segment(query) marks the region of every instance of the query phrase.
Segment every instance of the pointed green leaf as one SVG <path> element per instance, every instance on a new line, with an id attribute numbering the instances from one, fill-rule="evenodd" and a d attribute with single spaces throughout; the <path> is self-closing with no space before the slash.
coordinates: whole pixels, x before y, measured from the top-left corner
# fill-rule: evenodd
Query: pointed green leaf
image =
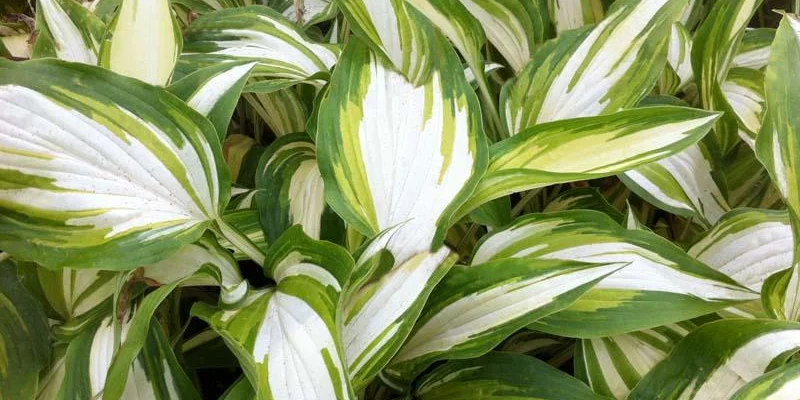
<path id="1" fill-rule="evenodd" d="M 47 319 L 40 303 L 26 289 L 17 277 L 17 267 L 10 259 L 0 260 L 0 399 L 9 400 L 34 398 L 39 380 L 39 372 L 47 363 L 50 356 L 50 351 Z M 8 256 L 4 253 L 0 253 L 4 257 Z"/>
<path id="2" fill-rule="evenodd" d="M 766 66 L 769 60 L 771 44 L 775 36 L 776 30 L 772 28 L 757 28 L 746 30 L 737 52 L 732 62 L 732 67 L 743 67 L 758 70 Z"/>
<path id="3" fill-rule="evenodd" d="M 616 174 L 657 160 L 682 151 L 702 138 L 710 129 L 718 114 L 690 108 L 666 106 L 627 110 L 608 115 L 559 121 L 536 125 L 492 146 L 488 168 L 471 198 L 462 206 L 458 215 L 463 214 L 483 203 L 508 194 L 565 182 L 590 179 Z"/>
<path id="4" fill-rule="evenodd" d="M 550 23 L 546 0 L 513 1 L 493 0 L 460 0 L 464 6 L 483 26 L 488 40 L 506 60 L 515 73 L 519 73 L 528 63 L 538 46 L 550 36 Z"/>
<path id="5" fill-rule="evenodd" d="M 622 213 L 611 205 L 596 188 L 574 188 L 561 193 L 550 201 L 541 212 L 550 212 L 582 209 L 599 211 L 607 215 L 618 222 L 622 222 L 625 217 Z"/>
<path id="6" fill-rule="evenodd" d="M 230 225 L 243 234 L 260 249 L 265 252 L 268 247 L 268 243 L 263 230 L 260 224 L 258 211 L 250 209 L 229 211 L 223 215 L 223 221 Z M 236 260 L 244 260 L 248 259 L 247 255 L 237 248 L 228 240 L 223 237 L 218 237 L 219 244 L 233 252 L 233 255 Z"/>
<path id="7" fill-rule="evenodd" d="M 732 320 L 718 321 L 704 325 L 691 333 L 675 347 L 668 357 L 651 371 L 631 393 L 628 400 L 640 400 L 662 398 L 709 400 L 726 400 L 747 383 L 754 380 L 772 368 L 783 363 L 793 353 L 800 349 L 800 324 L 791 322 L 767 320 Z"/>
<path id="8" fill-rule="evenodd" d="M 66 61 L 79 62 L 91 65 L 97 65 L 100 46 L 106 30 L 106 25 L 90 11 L 74 0 L 39 0 L 37 4 L 37 19 L 36 26 L 38 33 L 33 50 L 33 58 L 55 57 Z"/>
<path id="9" fill-rule="evenodd" d="M 533 329 L 565 336 L 586 338 L 624 333 L 669 324 L 713 312 L 734 304 L 758 298 L 757 294 L 737 284 L 728 277 L 695 260 L 676 246 L 651 232 L 627 230 L 600 212 L 576 210 L 545 214 L 530 214 L 520 218 L 508 227 L 493 232 L 481 239 L 471 262 L 475 264 L 508 258 L 569 260 L 599 263 L 628 263 L 625 267 L 605 278 L 570 307 L 544 318 L 531 325 Z"/>
<path id="10" fill-rule="evenodd" d="M 738 141 L 736 119 L 732 110 L 722 91 L 722 85 L 726 79 L 734 57 L 745 31 L 745 28 L 763 0 L 744 0 L 740 1 L 724 1 L 716 2 L 703 23 L 697 30 L 692 47 L 692 65 L 701 103 L 705 109 L 724 112 L 724 116 L 717 122 L 714 131 L 714 138 L 723 155 L 727 155 Z"/>
<path id="11" fill-rule="evenodd" d="M 442 359 L 459 359 L 479 356 L 489 351 L 514 332 L 542 317 L 567 307 L 603 278 L 620 269 L 625 264 L 596 265 L 566 261 L 505 259 L 473 266 L 457 266 L 436 286 L 408 341 L 402 347 L 384 373 L 384 378 L 409 382 L 433 362 Z"/>
<path id="12" fill-rule="evenodd" d="M 413 398 L 423 400 L 499 400 L 503 399 L 514 400 L 601 400 L 606 398 L 594 393 L 580 381 L 535 358 L 518 354 L 493 352 L 482 357 L 465 360 L 451 361 L 438 367 L 426 375 L 417 383 Z"/>
<path id="13" fill-rule="evenodd" d="M 194 242 L 227 201 L 229 194 L 228 174 L 221 161 L 221 153 L 213 126 L 178 99 L 161 89 L 95 67 L 52 60 L 40 60 L 23 63 L 0 62 L 0 142 L 2 157 L 0 187 L 0 247 L 12 254 L 51 267 L 126 269 L 161 260 L 184 244 Z"/>
<path id="14" fill-rule="evenodd" d="M 543 46 L 519 76 L 506 84 L 501 95 L 501 110 L 504 115 L 509 132 L 515 134 L 536 124 L 558 120 L 612 113 L 633 106 L 651 90 L 665 64 L 671 24 L 677 20 L 683 2 L 679 0 L 624 0 L 615 2 L 607 17 L 591 30 L 587 28 L 563 34 L 553 42 Z"/>
<path id="15" fill-rule="evenodd" d="M 208 118 L 214 125 L 221 143 L 227 135 L 228 126 L 235 107 L 250 72 L 256 64 L 255 62 L 229 62 L 201 69 L 185 77 L 174 83 L 167 88 L 170 92 L 183 100 L 192 108 Z"/>

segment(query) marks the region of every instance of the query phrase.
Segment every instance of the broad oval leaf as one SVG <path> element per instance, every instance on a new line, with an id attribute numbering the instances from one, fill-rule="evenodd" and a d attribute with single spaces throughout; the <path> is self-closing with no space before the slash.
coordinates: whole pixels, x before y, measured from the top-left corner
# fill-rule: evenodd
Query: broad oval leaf
<path id="1" fill-rule="evenodd" d="M 223 310 L 200 302 L 193 307 L 192 314 L 206 321 L 224 338 L 227 345 L 239 359 L 245 374 L 255 389 L 259 399 L 291 400 L 297 397 L 327 399 L 349 399 L 354 398 L 347 375 L 343 350 L 340 342 L 338 313 L 340 293 L 347 281 L 353 262 L 344 249 L 329 243 L 312 240 L 305 235 L 300 227 L 293 227 L 271 246 L 264 265 L 266 274 L 276 281 L 276 286 L 247 293 L 243 306 L 235 310 Z"/>
<path id="2" fill-rule="evenodd" d="M 705 400 L 721 400 L 730 399 L 735 392 L 749 382 L 757 378 L 772 368 L 783 363 L 793 353 L 800 349 L 800 324 L 789 322 L 769 320 L 743 320 L 729 319 L 706 324 L 691 333 L 674 348 L 670 355 L 647 375 L 631 393 L 628 399 L 635 400 L 662 398 L 673 398 Z"/>
<path id="3" fill-rule="evenodd" d="M 222 162 L 220 147 L 212 125 L 178 99 L 162 90 L 99 68 L 53 60 L 39 60 L 22 63 L 0 62 L 0 144 L 2 155 L 0 189 L 0 247 L 18 257 L 35 261 L 48 267 L 127 269 L 161 260 L 182 245 L 196 240 L 227 201 L 229 194 L 228 174 Z"/>
<path id="4" fill-rule="evenodd" d="M 531 325 L 533 329 L 565 336 L 587 338 L 630 332 L 673 323 L 716 311 L 736 303 L 757 299 L 757 294 L 739 285 L 723 274 L 695 260 L 676 246 L 651 232 L 627 230 L 600 212 L 575 210 L 548 214 L 531 214 L 520 218 L 508 227 L 493 232 L 482 239 L 474 253 L 472 264 L 507 258 L 568 260 L 599 263 L 627 263 L 628 265 L 601 281 L 570 307 L 542 319 Z"/>
<path id="5" fill-rule="evenodd" d="M 348 223 L 369 238 L 391 227 L 395 230 L 388 246 L 398 264 L 415 254 L 428 251 L 439 245 L 457 207 L 471 192 L 485 167 L 486 146 L 481 125 L 480 110 L 474 92 L 465 80 L 460 62 L 452 50 L 437 53 L 429 80 L 423 85 L 415 86 L 378 55 L 356 40 L 350 41 L 333 76 L 332 82 L 320 105 L 317 133 L 319 165 L 325 183 L 326 199 L 332 208 Z"/>

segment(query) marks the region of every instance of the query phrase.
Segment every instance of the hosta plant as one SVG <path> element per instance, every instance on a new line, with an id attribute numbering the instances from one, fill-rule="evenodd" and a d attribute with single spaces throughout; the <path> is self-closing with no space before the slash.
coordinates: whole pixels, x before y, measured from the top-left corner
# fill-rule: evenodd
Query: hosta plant
<path id="1" fill-rule="evenodd" d="M 800 20 L 795 3 L 753 0 L 42 0 L 0 7 L 0 279 L 0 400 L 35 399 L 420 399 L 798 399 L 800 393 L 800 271 L 800 137 Z"/>

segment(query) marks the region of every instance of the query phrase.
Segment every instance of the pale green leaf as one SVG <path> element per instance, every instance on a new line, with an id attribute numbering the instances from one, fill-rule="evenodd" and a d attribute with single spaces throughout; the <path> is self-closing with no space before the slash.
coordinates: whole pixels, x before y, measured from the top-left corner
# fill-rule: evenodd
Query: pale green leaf
<path id="1" fill-rule="evenodd" d="M 154 85 L 168 85 L 182 47 L 182 37 L 179 25 L 173 16 L 169 0 L 122 0 L 110 26 L 100 54 L 100 65 L 122 75 L 133 77 Z"/>

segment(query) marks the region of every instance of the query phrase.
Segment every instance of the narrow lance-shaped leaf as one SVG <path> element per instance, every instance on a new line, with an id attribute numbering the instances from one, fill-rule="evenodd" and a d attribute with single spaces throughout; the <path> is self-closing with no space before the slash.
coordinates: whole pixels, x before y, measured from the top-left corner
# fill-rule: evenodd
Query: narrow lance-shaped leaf
<path id="1" fill-rule="evenodd" d="M 703 23 L 696 32 L 692 49 L 692 64 L 702 107 L 708 110 L 723 111 L 724 115 L 717 123 L 714 130 L 714 139 L 723 155 L 727 155 L 738 141 L 737 134 L 737 121 L 722 91 L 722 87 L 747 25 L 750 19 L 764 0 L 745 0 L 741 1 L 726 1 L 716 2 Z"/>
<path id="2" fill-rule="evenodd" d="M 685 88 L 694 80 L 691 62 L 691 53 L 692 39 L 691 34 L 681 23 L 677 22 L 672 25 L 667 56 L 667 64 L 659 81 L 659 92 L 662 94 L 675 94 Z"/>
<path id="3" fill-rule="evenodd" d="M 12 261 L 7 259 L 8 254 L 0 252 L 0 290 L 0 399 L 26 399 L 33 398 L 37 389 L 40 370 L 45 367 L 50 356 L 47 319 L 41 306 L 35 297 L 29 293 L 17 277 L 17 267 Z"/>
<path id="4" fill-rule="evenodd" d="M 182 245 L 196 240 L 227 201 L 229 194 L 228 173 L 222 166 L 220 146 L 212 125 L 178 99 L 161 89 L 95 67 L 52 60 L 41 60 L 24 63 L 0 63 L 0 135 L 2 179 L 0 185 L 0 247 L 12 254 L 51 267 L 126 269 L 161 260 Z"/>
<path id="5" fill-rule="evenodd" d="M 756 143 L 756 154 L 769 173 L 786 203 L 793 229 L 796 249 L 800 239 L 800 148 L 800 119 L 796 111 L 800 98 L 798 81 L 800 72 L 796 67 L 800 61 L 800 20 L 796 15 L 786 14 L 781 22 L 772 45 L 770 60 L 765 75 L 765 86 L 767 113 Z M 800 252 L 795 250 L 792 267 L 771 277 L 765 286 L 762 295 L 767 311 L 775 316 L 792 320 L 800 320 Z"/>
<path id="6" fill-rule="evenodd" d="M 47 301 L 65 322 L 81 316 L 94 309 L 113 296 L 115 288 L 116 272 L 93 269 L 74 269 L 64 268 L 54 271 L 41 267 L 37 267 L 37 276 Z"/>
<path id="7" fill-rule="evenodd" d="M 97 65 L 99 49 L 106 29 L 106 25 L 90 11 L 77 2 L 70 0 L 39 0 L 37 4 L 37 18 L 36 27 L 38 32 L 33 51 L 33 58 L 55 57 L 66 61 L 79 62 L 91 65 Z"/>
<path id="8" fill-rule="evenodd" d="M 482 357 L 448 362 L 438 367 L 421 378 L 414 389 L 414 398 L 422 400 L 437 400 L 441 399 L 456 400 L 505 400 L 602 400 L 608 398 L 596 394 L 580 381 L 538 359 L 525 355 L 500 352 L 493 352 Z"/>
<path id="9" fill-rule="evenodd" d="M 508 63 L 514 72 L 518 73 L 526 66 L 539 45 L 550 36 L 549 17 L 546 0 L 512 1 L 484 0 L 459 0 L 463 5 L 484 28 L 487 38 Z"/>
<path id="10" fill-rule="evenodd" d="M 607 17 L 592 29 L 587 28 L 564 34 L 548 45 L 542 47 L 519 76 L 506 84 L 501 95 L 501 109 L 510 133 L 515 134 L 536 124 L 565 119 L 612 113 L 634 105 L 651 90 L 665 63 L 671 24 L 677 20 L 683 1 L 679 0 L 625 0 L 615 2 Z"/>
<path id="11" fill-rule="evenodd" d="M 695 218 L 694 220 L 707 227 L 713 225 L 730 208 L 725 199 L 713 176 L 713 159 L 703 144 L 698 143 L 677 154 L 625 172 L 618 176 L 630 190 L 658 207 L 678 215 Z"/>
<path id="12" fill-rule="evenodd" d="M 253 243 L 264 252 L 269 247 L 265 235 L 259 221 L 260 217 L 257 211 L 252 209 L 244 209 L 242 210 L 228 211 L 223 215 L 222 219 L 244 235 Z M 247 255 L 237 248 L 228 240 L 223 237 L 218 237 L 217 240 L 219 244 L 233 252 L 233 255 L 236 260 L 243 260 L 248 259 Z"/>
<path id="13" fill-rule="evenodd" d="M 336 62 L 339 50 L 334 46 L 314 43 L 294 24 L 273 10 L 263 6 L 249 6 L 221 10 L 203 15 L 192 23 L 185 32 L 184 52 L 179 60 L 178 69 L 183 73 L 188 73 L 202 67 L 236 60 L 258 62 L 251 74 L 255 77 L 281 78 L 297 81 L 304 81 L 314 77 L 310 82 L 319 86 L 325 81 L 315 78 L 326 73 Z"/>
<path id="14" fill-rule="evenodd" d="M 432 67 L 430 57 L 443 50 L 436 48 L 442 44 L 438 43 L 431 24 L 419 11 L 404 0 L 340 0 L 336 2 L 350 24 L 350 28 L 374 51 L 385 56 L 395 68 L 414 85 L 421 85 L 429 80 Z"/>
<path id="15" fill-rule="evenodd" d="M 227 311 L 201 303 L 194 306 L 191 313 L 207 322 L 224 338 L 227 345 L 239 359 L 245 374 L 255 389 L 259 399 L 291 400 L 297 397 L 327 399 L 349 399 L 354 398 L 347 375 L 339 333 L 338 309 L 340 293 L 346 283 L 353 261 L 344 249 L 329 243 L 312 240 L 305 235 L 299 226 L 289 230 L 271 246 L 265 264 L 265 273 L 276 281 L 276 286 L 248 293 L 241 308 Z"/>
<path id="16" fill-rule="evenodd" d="M 452 50 L 435 53 L 435 68 L 425 85 L 414 86 L 378 55 L 357 40 L 351 40 L 335 72 L 328 91 L 320 106 L 317 134 L 319 165 L 325 183 L 326 199 L 332 208 L 348 223 L 369 237 L 391 228 L 395 231 L 387 245 L 398 265 L 413 255 L 440 244 L 456 208 L 468 196 L 485 167 L 486 145 L 481 127 L 480 110 L 475 94 L 464 78 L 461 66 Z"/>
<path id="17" fill-rule="evenodd" d="M 800 349 L 800 324 L 791 322 L 768 320 L 747 320 L 731 319 L 706 324 L 691 333 L 675 347 L 668 357 L 654 368 L 631 393 L 628 399 L 633 400 L 661 398 L 673 398 L 705 400 L 728 400 L 736 391 L 774 367 L 785 362 L 790 355 Z"/>
<path id="18" fill-rule="evenodd" d="M 305 26 L 313 25 L 336 17 L 338 10 L 334 1 L 330 0 L 303 0 L 301 4 L 291 0 L 270 1 L 270 7 L 279 11 L 287 18 L 295 23 Z"/>
<path id="19" fill-rule="evenodd" d="M 265 147 L 258 144 L 255 139 L 245 135 L 235 133 L 226 137 L 223 143 L 223 155 L 226 163 L 230 169 L 232 182 L 238 185 L 249 188 L 255 188 L 255 177 L 258 163 L 265 149 Z"/>
<path id="20" fill-rule="evenodd" d="M 575 375 L 588 383 L 596 393 L 624 400 L 640 380 L 662 360 L 666 357 L 675 345 L 694 328 L 692 323 L 684 322 L 631 333 L 591 339 L 580 339 L 575 350 Z"/>
<path id="21" fill-rule="evenodd" d="M 492 146 L 488 168 L 471 198 L 459 209 L 459 216 L 490 200 L 512 193 L 565 182 L 598 178 L 626 171 L 682 151 L 702 138 L 710 129 L 718 114 L 690 108 L 665 106 L 627 110 L 604 116 L 581 118 L 536 125 L 512 137 Z"/>
<path id="22" fill-rule="evenodd" d="M 627 230 L 600 212 L 575 210 L 548 214 L 531 214 L 520 218 L 510 226 L 493 232 L 482 239 L 474 253 L 472 264 L 507 258 L 568 260 L 599 263 L 627 263 L 628 265 L 601 281 L 570 307 L 546 317 L 529 326 L 534 329 L 564 336 L 587 338 L 625 333 L 670 324 L 719 310 L 733 304 L 758 298 L 757 294 L 737 284 L 728 277 L 695 260 L 676 246 L 651 232 Z"/>
<path id="23" fill-rule="evenodd" d="M 433 362 L 442 359 L 458 359 L 479 356 L 489 351 L 514 332 L 544 316 L 567 307 L 603 278 L 625 266 L 624 264 L 596 265 L 567 261 L 505 259 L 472 266 L 458 266 L 453 268 L 433 292 L 409 339 L 394 357 L 383 377 L 408 383 Z"/>
<path id="24" fill-rule="evenodd" d="M 108 35 L 101 49 L 101 65 L 120 74 L 136 78 L 154 85 L 165 85 L 169 83 L 182 45 L 182 37 L 179 25 L 173 16 L 169 0 L 122 0 L 116 14 L 109 27 Z"/>
<path id="25" fill-rule="evenodd" d="M 201 69 L 181 79 L 168 87 L 169 91 L 186 102 L 192 108 L 209 119 L 215 126 L 220 142 L 225 139 L 232 114 L 238 102 L 242 90 L 250 72 L 256 64 L 255 62 L 229 62 Z"/>
<path id="26" fill-rule="evenodd" d="M 563 192 L 551 200 L 541 212 L 550 212 L 582 209 L 599 211 L 607 215 L 620 224 L 625 218 L 625 215 L 611 205 L 605 197 L 601 194 L 597 188 L 582 188 L 578 187 Z"/>

